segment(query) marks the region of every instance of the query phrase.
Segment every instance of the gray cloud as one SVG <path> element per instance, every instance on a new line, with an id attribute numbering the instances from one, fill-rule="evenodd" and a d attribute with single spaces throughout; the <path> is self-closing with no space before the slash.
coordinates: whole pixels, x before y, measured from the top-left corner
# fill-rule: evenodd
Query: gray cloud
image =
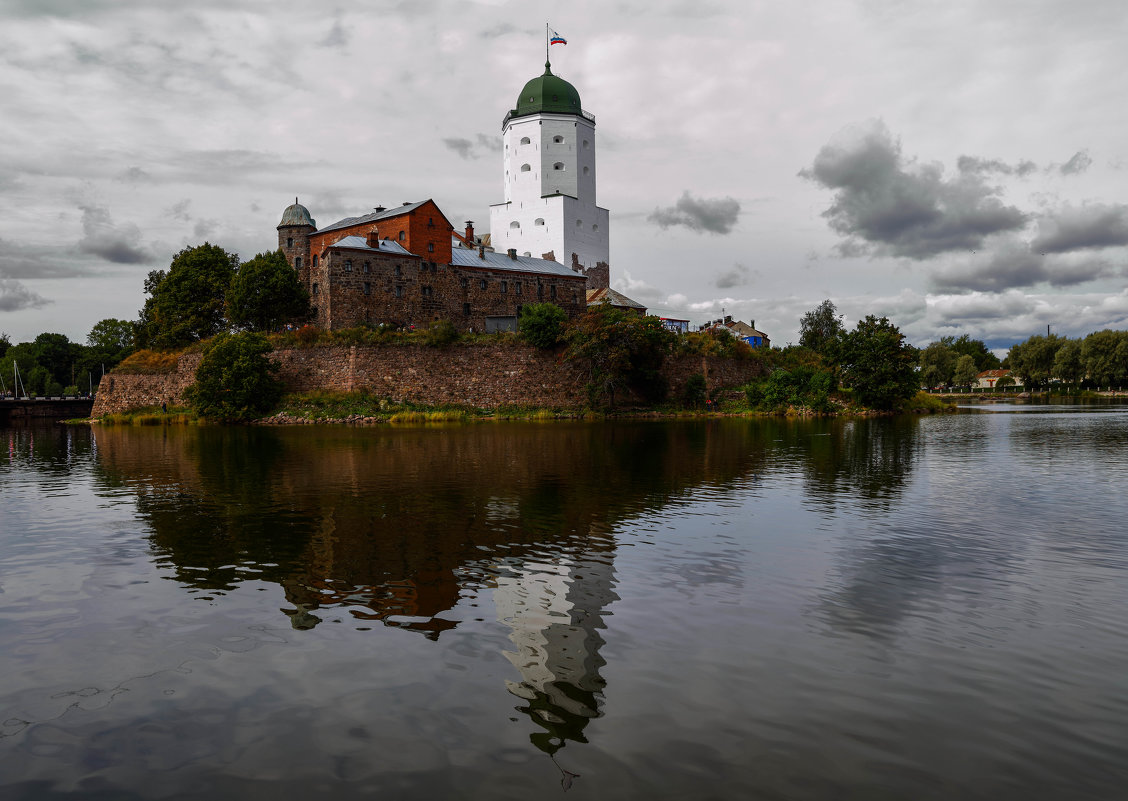
<path id="1" fill-rule="evenodd" d="M 714 283 L 717 288 L 726 289 L 742 285 L 748 282 L 750 276 L 750 272 L 749 268 L 741 264 L 735 263 L 732 269 L 719 275 Z"/>
<path id="2" fill-rule="evenodd" d="M 464 138 L 442 138 L 443 145 L 464 159 L 477 159 L 496 150 L 496 138 L 482 134 L 478 134 L 475 140 Z"/>
<path id="3" fill-rule="evenodd" d="M 141 235 L 138 226 L 131 224 L 118 226 L 114 224 L 107 209 L 89 205 L 79 207 L 83 210 L 82 223 L 84 235 L 78 244 L 78 250 L 83 253 L 98 256 L 108 261 L 123 264 L 142 263 L 151 260 L 151 255 L 139 245 Z"/>
<path id="4" fill-rule="evenodd" d="M 727 197 L 710 199 L 706 198 L 693 198 L 687 189 L 673 207 L 657 208 L 646 219 L 664 229 L 676 226 L 683 226 L 698 233 L 707 232 L 718 234 L 729 234 L 736 224 L 741 209 L 740 204 L 735 198 Z"/>
<path id="5" fill-rule="evenodd" d="M 191 215 L 187 212 L 191 204 L 191 199 L 185 198 L 172 205 L 165 213 L 174 219 L 185 221 L 191 220 Z"/>
<path id="6" fill-rule="evenodd" d="M 136 182 L 151 180 L 151 175 L 141 168 L 136 166 L 132 166 L 126 170 L 120 175 L 118 180 L 126 182 Z"/>
<path id="7" fill-rule="evenodd" d="M 936 291 L 957 293 L 980 292 L 999 292 L 1046 283 L 1056 288 L 1068 287 L 1118 275 L 1121 271 L 1105 259 L 1077 259 L 1055 258 L 1033 251 L 1022 241 L 1013 240 L 1005 243 L 984 259 L 950 267 L 936 272 L 931 277 L 931 285 Z"/>
<path id="8" fill-rule="evenodd" d="M 810 169 L 801 170 L 800 175 L 836 192 L 833 202 L 823 215 L 833 230 L 848 239 L 841 245 L 857 252 L 859 244 L 866 252 L 925 260 L 946 252 L 980 248 L 988 236 L 1024 228 L 1028 217 L 1014 206 L 1004 206 L 997 196 L 998 189 L 986 185 L 974 172 L 962 172 L 947 181 L 939 164 L 920 164 L 902 156 L 901 147 L 880 120 L 859 127 L 821 149 Z"/>
<path id="9" fill-rule="evenodd" d="M 342 48 L 347 45 L 349 37 L 349 33 L 342 24 L 341 18 L 338 15 L 335 19 L 327 35 L 320 41 L 319 45 L 323 47 L 334 48 Z"/>
<path id="10" fill-rule="evenodd" d="M 31 308 L 39 308 L 54 302 L 28 289 L 19 282 L 11 279 L 0 279 L 0 312 L 11 312 Z"/>
<path id="11" fill-rule="evenodd" d="M 1082 150 L 1076 153 L 1064 164 L 1060 168 L 1060 172 L 1064 175 L 1069 175 L 1080 174 L 1086 171 L 1092 164 L 1092 160 L 1087 151 Z"/>
<path id="12" fill-rule="evenodd" d="M 1038 233 L 1031 245 L 1033 250 L 1044 253 L 1056 253 L 1084 249 L 1094 249 L 1128 245 L 1128 205 L 1095 203 L 1076 207 L 1067 206 L 1060 210 L 1040 218 L 1038 225 Z"/>
<path id="13" fill-rule="evenodd" d="M 487 39 L 494 39 L 517 32 L 520 30 L 509 23 L 501 23 L 484 30 L 478 34 L 480 38 Z"/>
<path id="14" fill-rule="evenodd" d="M 962 173 L 972 173 L 980 175 L 994 173 L 1023 177 L 1037 170 L 1037 165 L 1031 160 L 1022 160 L 1012 165 L 997 159 L 984 159 L 965 155 L 961 155 L 957 161 L 957 169 Z"/>
<path id="15" fill-rule="evenodd" d="M 202 219 L 196 221 L 193 228 L 193 234 L 195 238 L 200 239 L 209 237 L 219 226 L 219 221 L 212 219 Z"/>
<path id="16" fill-rule="evenodd" d="M 89 260 L 77 262 L 73 248 L 61 245 L 29 245 L 9 240 L 0 239 L 0 279 L 45 279 L 68 278 L 87 275 L 92 272 Z"/>

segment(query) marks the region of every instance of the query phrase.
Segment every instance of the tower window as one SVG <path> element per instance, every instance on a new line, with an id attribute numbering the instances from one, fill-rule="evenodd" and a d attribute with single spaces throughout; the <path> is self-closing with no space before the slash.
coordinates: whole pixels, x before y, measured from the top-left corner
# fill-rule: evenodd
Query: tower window
<path id="1" fill-rule="evenodd" d="M 576 221 L 576 227 L 581 227 L 582 225 L 582 220 L 578 219 Z"/>
<path id="2" fill-rule="evenodd" d="M 370 263 L 366 261 L 366 262 L 363 263 L 363 273 L 367 274 L 370 273 Z"/>
<path id="3" fill-rule="evenodd" d="M 425 297 L 430 297 L 434 294 L 431 286 L 421 286 L 421 295 Z"/>
<path id="4" fill-rule="evenodd" d="M 583 174 L 586 175 L 590 173 L 589 167 L 585 166 L 584 168 L 583 166 Z"/>
<path id="5" fill-rule="evenodd" d="M 399 298 L 403 298 L 403 289 L 404 289 L 402 285 L 397 285 L 395 288 L 395 297 Z"/>
<path id="6" fill-rule="evenodd" d="M 471 308 L 469 303 L 463 303 L 463 316 L 470 316 L 471 312 Z"/>
<path id="7" fill-rule="evenodd" d="M 565 165 L 561 162 L 557 162 L 553 164 L 553 170 L 560 171 L 565 170 Z"/>
<path id="8" fill-rule="evenodd" d="M 520 141 L 520 144 L 524 145 L 531 144 L 531 141 L 529 137 L 522 137 Z"/>
<path id="9" fill-rule="evenodd" d="M 588 140 L 583 140 L 582 145 L 583 149 L 588 149 L 590 145 Z"/>
<path id="10" fill-rule="evenodd" d="M 557 144 L 561 144 L 564 143 L 564 137 L 559 135 L 553 137 L 553 142 Z"/>
<path id="11" fill-rule="evenodd" d="M 528 172 L 531 170 L 531 166 L 528 163 L 521 165 L 520 171 L 523 172 Z"/>
<path id="12" fill-rule="evenodd" d="M 500 291 L 502 294 L 506 294 L 508 290 L 508 282 L 504 280 L 500 281 Z"/>
<path id="13" fill-rule="evenodd" d="M 300 269 L 302 260 L 301 257 L 296 257 L 294 263 L 295 269 Z"/>
<path id="14" fill-rule="evenodd" d="M 293 239 L 294 238 L 291 237 L 287 238 L 287 247 L 292 247 L 293 245 Z"/>
<path id="15" fill-rule="evenodd" d="M 512 229 L 518 229 L 521 227 L 519 221 L 514 220 L 513 222 L 512 220 L 509 227 Z"/>
<path id="16" fill-rule="evenodd" d="M 352 264 L 351 260 L 345 260 L 344 265 L 344 271 L 352 273 Z"/>
<path id="17" fill-rule="evenodd" d="M 363 289 L 363 295 L 371 295 L 371 282 L 364 282 Z"/>
<path id="18" fill-rule="evenodd" d="M 428 252 L 434 252 L 434 244 L 432 243 L 428 243 L 428 247 L 427 248 Z"/>
<path id="19" fill-rule="evenodd" d="M 538 218 L 534 221 L 534 225 L 539 226 L 544 226 L 546 221 L 542 218 Z"/>
<path id="20" fill-rule="evenodd" d="M 311 294 L 316 296 L 319 292 L 319 288 L 317 283 L 313 283 L 312 286 L 312 290 Z"/>
<path id="21" fill-rule="evenodd" d="M 318 265 L 318 257 L 316 254 L 312 256 L 312 265 L 315 269 Z"/>
<path id="22" fill-rule="evenodd" d="M 593 224 L 592 229 L 593 231 L 597 231 L 600 229 L 599 228 L 598 224 Z"/>
<path id="23" fill-rule="evenodd" d="M 481 279 L 480 282 L 480 289 L 484 290 L 487 289 L 488 283 L 487 279 Z"/>
<path id="24" fill-rule="evenodd" d="M 518 282 L 515 285 L 515 294 L 517 295 L 521 295 L 522 293 L 522 283 Z"/>
<path id="25" fill-rule="evenodd" d="M 398 265 L 394 267 L 394 273 L 396 277 L 401 277 L 402 275 L 402 267 Z"/>

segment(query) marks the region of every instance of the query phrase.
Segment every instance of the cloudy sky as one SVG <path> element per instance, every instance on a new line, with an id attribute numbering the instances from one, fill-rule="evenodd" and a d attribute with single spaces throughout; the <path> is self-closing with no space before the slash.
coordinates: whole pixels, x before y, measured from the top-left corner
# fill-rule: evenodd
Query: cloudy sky
<path id="1" fill-rule="evenodd" d="M 467 219 L 488 227 L 488 205 L 502 200 L 500 124 L 524 82 L 542 71 L 545 20 L 569 40 L 552 48 L 554 71 L 571 81 L 597 120 L 599 203 L 611 211 L 612 284 L 660 314 L 702 322 L 725 311 L 766 331 L 777 345 L 796 340 L 799 316 L 829 297 L 850 322 L 868 313 L 887 315 L 917 344 L 965 332 L 1000 349 L 1047 328 L 1073 337 L 1106 327 L 1128 328 L 1128 9 L 1118 0 L 819 0 L 809 3 L 744 0 L 568 0 L 413 0 L 345 4 L 255 0 L 0 0 L 0 328 L 18 342 L 52 330 L 79 340 L 103 317 L 134 318 L 143 301 L 142 279 L 183 247 L 211 241 L 246 258 L 277 246 L 275 226 L 296 195 L 321 225 L 380 206 L 433 197 L 457 227 Z"/>

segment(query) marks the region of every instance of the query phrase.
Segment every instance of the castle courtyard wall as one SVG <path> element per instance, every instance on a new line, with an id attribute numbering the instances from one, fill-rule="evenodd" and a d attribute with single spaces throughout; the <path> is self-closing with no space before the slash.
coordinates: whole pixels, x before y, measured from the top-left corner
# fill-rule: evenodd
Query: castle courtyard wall
<path id="1" fill-rule="evenodd" d="M 585 405 L 587 377 L 581 365 L 560 360 L 558 355 L 521 344 L 491 344 L 430 347 L 421 345 L 333 346 L 278 350 L 270 356 L 279 364 L 279 376 L 290 393 L 320 390 L 343 392 L 365 390 L 393 401 L 426 404 L 457 404 L 486 408 L 512 404 L 577 410 Z M 92 417 L 120 413 L 143 407 L 186 404 L 183 392 L 192 384 L 200 353 L 183 354 L 175 372 L 157 375 L 111 373 L 105 377 L 96 397 Z M 710 388 L 737 386 L 760 374 L 760 362 L 697 356 L 683 356 L 668 360 L 662 371 L 670 384 L 670 396 L 678 396 L 690 376 L 701 371 Z"/>

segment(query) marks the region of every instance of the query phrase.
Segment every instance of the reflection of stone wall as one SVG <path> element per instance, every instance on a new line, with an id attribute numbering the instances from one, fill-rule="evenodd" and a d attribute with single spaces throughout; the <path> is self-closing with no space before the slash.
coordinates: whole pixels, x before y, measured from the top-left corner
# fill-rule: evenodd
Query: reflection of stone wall
<path id="1" fill-rule="evenodd" d="M 281 364 L 280 376 L 291 391 L 329 390 L 346 391 L 365 389 L 392 400 L 434 404 L 454 403 L 489 408 L 505 404 L 571 408 L 581 407 L 586 399 L 584 372 L 577 364 L 560 360 L 557 355 L 515 343 L 510 345 L 463 345 L 440 348 L 420 346 L 342 346 L 276 351 L 272 356 Z M 111 374 L 102 383 L 92 413 L 94 417 L 167 402 L 183 403 L 183 391 L 191 384 L 200 354 L 185 354 L 176 372 L 168 375 L 139 375 Z M 740 385 L 761 372 L 760 362 L 688 356 L 669 360 L 664 370 L 673 396 L 679 392 L 690 374 L 704 372 L 710 387 Z"/>

